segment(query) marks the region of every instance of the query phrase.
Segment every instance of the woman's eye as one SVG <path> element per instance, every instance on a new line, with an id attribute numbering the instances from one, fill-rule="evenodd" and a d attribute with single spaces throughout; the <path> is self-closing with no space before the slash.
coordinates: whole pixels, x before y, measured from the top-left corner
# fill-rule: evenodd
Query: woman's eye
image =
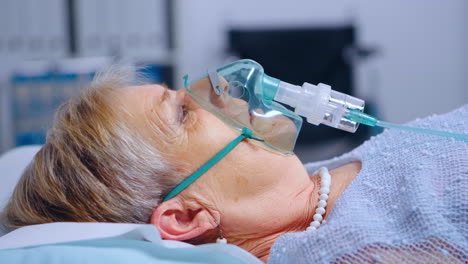
<path id="1" fill-rule="evenodd" d="M 180 123 L 184 123 L 186 120 L 188 115 L 188 111 L 186 105 L 184 104 L 183 103 L 180 107 L 179 112 L 179 121 Z"/>

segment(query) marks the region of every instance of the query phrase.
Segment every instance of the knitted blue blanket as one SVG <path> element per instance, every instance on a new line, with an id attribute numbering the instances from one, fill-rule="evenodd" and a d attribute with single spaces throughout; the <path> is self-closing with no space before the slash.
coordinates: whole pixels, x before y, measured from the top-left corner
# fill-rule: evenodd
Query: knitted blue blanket
<path id="1" fill-rule="evenodd" d="M 309 173 L 323 165 L 331 169 L 355 160 L 362 160 L 362 170 L 338 200 L 327 220 L 318 230 L 287 234 L 278 239 L 272 249 L 269 263 L 430 263 L 468 263 L 468 143 L 440 137 L 397 130 L 387 130 L 380 135 L 369 140 L 353 151 L 331 160 L 306 164 Z M 411 122 L 411 126 L 468 134 L 468 104 L 461 108 L 450 113 Z"/>

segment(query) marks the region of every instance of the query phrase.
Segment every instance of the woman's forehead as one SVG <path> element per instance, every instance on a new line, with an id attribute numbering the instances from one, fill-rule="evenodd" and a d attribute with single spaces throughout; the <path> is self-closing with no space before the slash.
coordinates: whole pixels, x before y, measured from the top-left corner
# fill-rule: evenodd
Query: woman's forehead
<path id="1" fill-rule="evenodd" d="M 160 85 L 144 85 L 140 86 L 130 86 L 122 89 L 122 102 L 126 109 L 133 113 L 140 113 L 144 112 L 148 110 L 147 108 L 154 104 L 149 103 L 159 99 L 163 96 L 165 88 Z"/>
<path id="2" fill-rule="evenodd" d="M 124 91 L 124 96 L 127 96 L 132 98 L 135 97 L 134 99 L 139 99 L 144 98 L 151 95 L 151 96 L 160 97 L 162 96 L 164 92 L 167 88 L 161 85 L 153 84 L 149 84 L 151 85 L 131 86 L 127 87 L 123 89 Z"/>

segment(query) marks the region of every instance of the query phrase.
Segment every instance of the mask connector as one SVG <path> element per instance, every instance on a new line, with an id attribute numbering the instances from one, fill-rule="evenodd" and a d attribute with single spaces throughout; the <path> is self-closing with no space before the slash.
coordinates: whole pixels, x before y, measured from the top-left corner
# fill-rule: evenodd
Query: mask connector
<path id="1" fill-rule="evenodd" d="M 218 72 L 217 74 L 216 70 L 212 70 L 214 71 L 208 71 L 208 76 L 211 84 L 215 92 L 215 94 L 220 95 L 224 94 L 223 93 L 223 91 L 220 80 L 219 79 Z"/>

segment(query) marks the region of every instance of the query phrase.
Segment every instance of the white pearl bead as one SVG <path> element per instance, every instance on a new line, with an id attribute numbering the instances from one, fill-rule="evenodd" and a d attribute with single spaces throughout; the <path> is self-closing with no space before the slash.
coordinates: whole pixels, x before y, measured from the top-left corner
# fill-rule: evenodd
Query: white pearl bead
<path id="1" fill-rule="evenodd" d="M 329 177 L 321 177 L 321 183 L 326 183 L 324 184 L 329 185 L 330 181 L 331 183 L 331 178 Z"/>
<path id="2" fill-rule="evenodd" d="M 325 208 L 327 204 L 327 202 L 323 200 L 320 200 L 318 204 L 318 208 L 319 207 Z"/>
<path id="3" fill-rule="evenodd" d="M 323 220 L 323 218 L 321 214 L 315 214 L 313 217 L 314 220 L 319 222 Z"/>
<path id="4" fill-rule="evenodd" d="M 326 201 L 328 199 L 328 195 L 326 194 L 321 194 L 320 196 L 320 200 L 322 200 Z"/>
<path id="5" fill-rule="evenodd" d="M 310 231 L 318 229 L 317 228 L 313 226 L 309 226 L 307 229 L 307 231 Z"/>
<path id="6" fill-rule="evenodd" d="M 314 221 L 309 225 L 315 227 L 316 227 L 316 228 L 320 226 L 320 222 L 316 221 Z"/>
<path id="7" fill-rule="evenodd" d="M 318 214 L 322 214 L 321 215 L 325 214 L 325 209 L 321 207 L 320 207 L 318 208 L 317 208 L 315 212 Z"/>
<path id="8" fill-rule="evenodd" d="M 227 239 L 223 238 L 217 238 L 216 243 L 221 244 L 227 244 Z"/>
<path id="9" fill-rule="evenodd" d="M 330 191 L 331 190 L 327 187 L 322 187 L 320 190 L 320 194 L 328 194 Z"/>

